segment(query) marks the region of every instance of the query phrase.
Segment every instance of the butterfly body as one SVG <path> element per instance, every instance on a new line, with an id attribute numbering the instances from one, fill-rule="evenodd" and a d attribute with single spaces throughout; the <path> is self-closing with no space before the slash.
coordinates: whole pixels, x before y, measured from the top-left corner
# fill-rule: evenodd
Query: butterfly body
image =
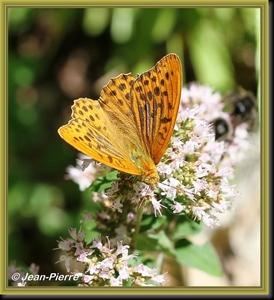
<path id="1" fill-rule="evenodd" d="M 86 98 L 80 98 L 74 101 L 72 108 L 72 119 L 65 125 L 59 128 L 58 132 L 63 139 L 78 150 L 98 161 L 123 172 L 141 176 L 142 180 L 152 186 L 156 185 L 159 180 L 159 176 L 156 167 L 165 152 L 174 128 L 180 101 L 181 83 L 181 66 L 179 58 L 174 54 L 169 54 L 160 60 L 153 68 L 134 78 L 131 73 L 121 74 L 115 78 L 111 79 L 103 89 L 98 100 L 93 100 Z"/>

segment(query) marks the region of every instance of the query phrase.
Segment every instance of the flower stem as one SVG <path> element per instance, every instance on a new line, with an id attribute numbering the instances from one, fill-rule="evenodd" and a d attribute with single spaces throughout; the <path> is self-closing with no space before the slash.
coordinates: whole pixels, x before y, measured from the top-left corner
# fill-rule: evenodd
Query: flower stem
<path id="1" fill-rule="evenodd" d="M 142 216 L 143 212 L 143 207 L 139 207 L 137 211 L 136 220 L 135 232 L 134 233 L 132 239 L 132 250 L 133 252 L 136 248 L 137 244 L 137 240 L 141 225 Z"/>

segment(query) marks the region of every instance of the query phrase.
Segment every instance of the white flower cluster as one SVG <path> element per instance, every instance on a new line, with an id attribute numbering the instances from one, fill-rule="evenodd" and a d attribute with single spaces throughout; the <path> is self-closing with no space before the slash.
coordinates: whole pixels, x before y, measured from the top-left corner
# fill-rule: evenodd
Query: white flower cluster
<path id="1" fill-rule="evenodd" d="M 113 184 L 106 194 L 102 194 L 103 201 L 109 198 L 112 202 L 112 208 L 122 213 L 125 198 L 133 203 L 151 202 L 155 215 L 162 215 L 163 208 L 170 208 L 175 214 L 184 213 L 194 220 L 203 221 L 206 226 L 218 225 L 218 219 L 212 212 L 223 213 L 232 206 L 232 201 L 238 194 L 229 182 L 233 177 L 233 167 L 240 162 L 249 146 L 248 138 L 249 134 L 245 123 L 239 124 L 233 128 L 233 132 L 227 132 L 225 139 L 219 139 L 220 132 L 217 138 L 213 120 L 225 120 L 228 130 L 233 127 L 230 123 L 231 116 L 225 112 L 221 94 L 215 92 L 209 87 L 195 84 L 191 84 L 188 88 L 183 88 L 181 103 L 173 135 L 168 148 L 157 168 L 160 178 L 157 189 L 153 190 L 143 182 L 133 182 L 133 188 L 124 195 L 117 184 Z M 91 164 L 80 174 L 80 164 L 75 170 L 70 166 L 68 177 L 78 183 L 81 189 L 88 187 L 99 174 L 93 164 Z M 85 159 L 86 166 L 89 160 Z M 95 200 L 99 195 L 95 194 Z"/>
<path id="2" fill-rule="evenodd" d="M 153 286 L 165 283 L 164 275 L 157 275 L 156 269 L 152 269 L 142 264 L 140 264 L 133 266 L 135 255 L 129 255 L 128 252 L 130 247 L 119 242 L 116 247 L 111 248 L 109 242 L 103 243 L 101 239 L 99 238 L 94 239 L 91 245 L 87 246 L 84 241 L 84 233 L 80 230 L 77 234 L 75 229 L 71 228 L 69 231 L 72 238 L 60 241 L 58 245 L 61 250 L 66 251 L 67 255 L 63 255 L 60 257 L 59 262 L 64 262 L 68 272 L 70 272 L 70 264 L 74 257 L 79 262 L 83 263 L 84 268 L 84 272 L 72 271 L 71 274 L 78 277 L 80 281 L 79 286 L 123 286 L 123 282 L 128 282 L 132 286 Z"/>

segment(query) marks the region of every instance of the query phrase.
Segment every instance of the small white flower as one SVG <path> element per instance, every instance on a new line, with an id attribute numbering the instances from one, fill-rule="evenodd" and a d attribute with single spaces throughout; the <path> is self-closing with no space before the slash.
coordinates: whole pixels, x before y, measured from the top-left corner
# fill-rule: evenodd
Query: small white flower
<path id="1" fill-rule="evenodd" d="M 218 218 L 212 215 L 208 214 L 204 214 L 202 217 L 203 223 L 208 227 L 209 227 L 213 228 L 213 224 L 214 225 L 220 226 L 218 222 Z"/>
<path id="2" fill-rule="evenodd" d="M 212 199 L 212 200 L 216 200 L 219 193 L 219 190 L 213 191 L 215 190 L 209 189 L 211 190 L 206 191 L 206 195 Z"/>
<path id="3" fill-rule="evenodd" d="M 95 238 L 92 243 L 91 248 L 98 248 L 101 252 L 103 248 L 103 246 L 102 242 L 100 238 Z"/>
<path id="4" fill-rule="evenodd" d="M 161 195 L 165 196 L 170 199 L 173 200 L 175 199 L 177 194 L 177 190 L 176 187 L 180 185 L 180 182 L 172 177 L 166 180 L 161 183 L 158 183 L 159 188 L 160 188 L 164 191 L 160 193 L 162 194 Z"/>
<path id="5" fill-rule="evenodd" d="M 134 271 L 140 273 L 142 276 L 147 277 L 151 277 L 156 276 L 157 272 L 157 270 L 156 269 L 152 269 L 146 266 L 147 265 L 140 264 L 133 268 Z"/>
<path id="6" fill-rule="evenodd" d="M 113 269 L 113 262 L 114 264 L 113 258 L 107 257 L 109 258 L 106 258 L 102 261 L 99 263 L 98 262 L 99 267 L 103 270 L 107 270 L 108 273 L 109 269 Z"/>
<path id="7" fill-rule="evenodd" d="M 196 174 L 197 178 L 201 178 L 208 175 L 209 171 L 210 172 L 212 168 L 212 166 L 208 164 L 203 164 L 199 165 L 196 169 L 195 176 Z"/>
<path id="8" fill-rule="evenodd" d="M 127 245 L 122 245 L 121 241 L 120 243 L 118 243 L 116 252 L 115 253 L 117 256 L 121 254 L 123 255 L 121 256 L 128 256 L 128 249 L 131 248 Z"/>
<path id="9" fill-rule="evenodd" d="M 223 201 L 221 201 L 218 203 L 214 202 L 213 204 L 212 202 L 212 205 L 215 209 L 217 212 L 224 213 L 226 210 L 232 206 L 232 203 L 229 201 L 221 200 Z"/>
<path id="10" fill-rule="evenodd" d="M 200 192 L 206 190 L 208 188 L 208 184 L 205 178 L 201 178 L 203 179 L 197 179 L 195 182 L 194 179 L 192 183 L 194 188 L 194 193 L 198 195 L 200 195 Z"/>
<path id="11" fill-rule="evenodd" d="M 118 276 L 117 278 L 113 277 L 110 278 L 110 285 L 113 286 L 122 286 L 123 280 L 122 282 L 122 278 Z"/>
<path id="12" fill-rule="evenodd" d="M 78 167 L 68 166 L 66 170 L 68 174 L 66 175 L 66 179 L 70 179 L 79 185 L 80 192 L 81 191 L 83 191 L 89 187 L 95 179 L 94 175 L 96 172 L 97 171 L 93 168 L 95 167 L 88 167 L 84 172 Z"/>
<path id="13" fill-rule="evenodd" d="M 72 257 L 64 255 L 61 255 L 58 262 L 62 262 L 63 261 L 65 262 L 65 266 L 68 273 L 70 270 L 70 262 L 72 261 Z"/>
<path id="14" fill-rule="evenodd" d="M 172 205 L 173 213 L 179 213 L 183 211 L 186 207 L 186 206 L 181 204 L 178 202 L 174 201 L 174 205 Z"/>
<path id="15" fill-rule="evenodd" d="M 119 271 L 119 275 L 122 280 L 128 280 L 130 276 L 130 268 L 126 266 L 122 267 Z"/>
<path id="16" fill-rule="evenodd" d="M 207 208 L 203 207 L 198 207 L 194 206 L 193 208 L 192 206 L 192 210 L 194 214 L 196 217 L 195 219 L 201 220 L 203 217 L 204 216 L 206 215 L 205 210 Z"/>
<path id="17" fill-rule="evenodd" d="M 83 281 L 86 283 L 90 283 L 92 281 L 93 277 L 92 275 L 84 275 L 83 277 Z"/>
<path id="18" fill-rule="evenodd" d="M 159 163 L 157 166 L 157 171 L 161 174 L 165 174 L 169 175 L 172 174 L 173 169 L 172 169 L 170 165 L 163 164 Z"/>
<path id="19" fill-rule="evenodd" d="M 193 140 L 195 139 L 192 139 L 188 141 L 184 144 L 183 150 L 185 154 L 193 154 L 198 147 L 200 145 L 195 141 Z"/>
<path id="20" fill-rule="evenodd" d="M 165 207 L 166 208 L 165 206 L 160 203 L 163 200 L 156 201 L 158 200 L 154 197 L 152 197 L 151 200 L 150 199 L 152 205 L 153 205 L 155 217 L 156 217 L 158 212 L 159 215 L 162 215 L 161 211 L 161 207 Z"/>
<path id="21" fill-rule="evenodd" d="M 163 284 L 165 282 L 165 278 L 163 277 L 167 274 L 165 272 L 165 274 L 154 276 L 152 279 L 153 281 L 158 283 L 159 284 Z"/>
<path id="22" fill-rule="evenodd" d="M 233 170 L 231 166 L 225 166 L 225 167 L 221 169 L 217 172 L 216 171 L 215 176 L 216 176 L 225 177 L 223 176 L 230 178 L 233 176 Z"/>

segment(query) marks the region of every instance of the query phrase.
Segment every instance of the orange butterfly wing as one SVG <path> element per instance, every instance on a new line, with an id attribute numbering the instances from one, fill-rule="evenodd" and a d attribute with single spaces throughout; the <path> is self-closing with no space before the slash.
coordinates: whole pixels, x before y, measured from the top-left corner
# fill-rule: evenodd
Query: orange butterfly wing
<path id="1" fill-rule="evenodd" d="M 124 138 L 123 134 L 129 134 L 128 130 L 132 135 L 132 130 L 135 130 L 135 127 L 131 127 L 128 123 L 124 128 L 124 133 L 122 133 L 120 127 L 113 122 L 104 111 L 100 105 L 99 101 L 86 98 L 80 98 L 75 100 L 72 109 L 72 120 L 67 124 L 59 128 L 58 132 L 63 139 L 68 143 L 81 152 L 91 157 L 96 160 L 116 169 L 130 174 L 141 175 L 140 169 L 131 161 L 129 149 L 130 141 Z"/>
<path id="2" fill-rule="evenodd" d="M 182 85 L 182 71 L 180 59 L 174 54 L 169 54 L 162 58 L 153 68 L 142 74 L 133 82 L 131 94 L 132 96 L 132 110 L 134 113 L 135 122 L 141 135 L 140 139 L 144 141 L 155 164 L 157 165 L 161 159 L 167 147 L 174 129 L 175 122 L 177 117 L 180 102 Z"/>

